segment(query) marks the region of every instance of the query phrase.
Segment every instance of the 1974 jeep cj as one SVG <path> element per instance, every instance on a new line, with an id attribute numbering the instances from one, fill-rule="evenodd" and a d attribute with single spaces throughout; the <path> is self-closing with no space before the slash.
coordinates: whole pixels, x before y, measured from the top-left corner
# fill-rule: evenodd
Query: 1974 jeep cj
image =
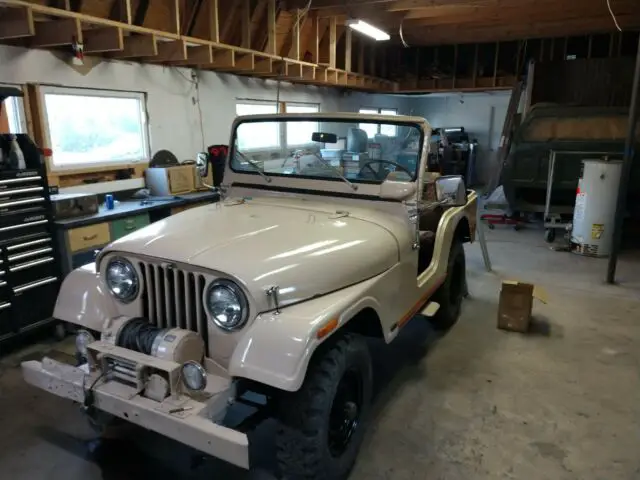
<path id="1" fill-rule="evenodd" d="M 463 243 L 472 241 L 475 229 L 476 195 L 465 190 L 461 177 L 440 177 L 433 186 L 424 184 L 430 126 L 423 118 L 394 116 L 324 113 L 238 117 L 233 126 L 228 161 L 213 176 L 224 179 L 224 199 L 217 203 L 188 210 L 137 231 L 107 246 L 93 264 L 75 270 L 64 280 L 54 312 L 56 318 L 80 327 L 76 342 L 81 365 L 65 365 L 48 358 L 22 363 L 24 378 L 33 385 L 83 404 L 92 417 L 123 419 L 240 466 L 249 468 L 248 422 L 230 426 L 228 411 L 247 398 L 265 399 L 279 422 L 276 437 L 278 463 L 284 478 L 345 478 L 355 460 L 369 415 L 372 392 L 372 367 L 364 336 L 374 336 L 390 343 L 410 319 L 421 312 L 441 328 L 450 327 L 457 319 L 466 287 Z"/>

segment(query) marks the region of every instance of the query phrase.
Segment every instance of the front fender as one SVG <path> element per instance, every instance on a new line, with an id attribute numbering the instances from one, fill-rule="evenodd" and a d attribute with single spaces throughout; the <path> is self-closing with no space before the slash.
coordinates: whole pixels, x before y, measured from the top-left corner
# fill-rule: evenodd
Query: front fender
<path id="1" fill-rule="evenodd" d="M 65 277 L 60 289 L 54 310 L 54 318 L 97 331 L 102 331 L 104 322 L 119 315 L 115 301 L 107 291 L 105 286 L 96 272 L 95 264 L 88 264 L 73 271 Z"/>
<path id="2" fill-rule="evenodd" d="M 374 298 L 367 295 L 367 291 L 377 282 L 378 276 L 368 280 L 336 292 L 283 309 L 280 314 L 269 312 L 258 316 L 236 347 L 232 356 L 229 368 L 230 376 L 249 379 L 287 391 L 295 391 L 300 388 L 304 380 L 309 360 L 318 346 L 331 335 L 318 339 L 318 331 L 333 320 L 337 319 L 337 327 L 330 333 L 334 333 L 358 312 L 368 307 L 380 312 L 380 306 Z"/>

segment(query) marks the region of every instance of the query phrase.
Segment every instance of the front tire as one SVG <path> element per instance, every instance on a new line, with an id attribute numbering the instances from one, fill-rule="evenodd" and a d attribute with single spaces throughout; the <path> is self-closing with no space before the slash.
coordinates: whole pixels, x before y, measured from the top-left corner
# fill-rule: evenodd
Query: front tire
<path id="1" fill-rule="evenodd" d="M 347 334 L 330 340 L 324 351 L 310 363 L 305 381 L 299 391 L 282 398 L 279 417 L 280 423 L 276 437 L 277 457 L 283 479 L 345 479 L 355 462 L 359 448 L 362 442 L 370 408 L 372 387 L 372 371 L 370 355 L 365 340 L 355 335 Z"/>
<path id="2" fill-rule="evenodd" d="M 434 300 L 441 306 L 431 321 L 434 327 L 438 330 L 446 330 L 452 327 L 457 321 L 459 317 L 463 298 L 466 294 L 466 262 L 463 244 L 458 241 L 454 241 L 451 246 L 447 268 L 447 276 L 445 281 L 440 287 L 434 296 Z"/>

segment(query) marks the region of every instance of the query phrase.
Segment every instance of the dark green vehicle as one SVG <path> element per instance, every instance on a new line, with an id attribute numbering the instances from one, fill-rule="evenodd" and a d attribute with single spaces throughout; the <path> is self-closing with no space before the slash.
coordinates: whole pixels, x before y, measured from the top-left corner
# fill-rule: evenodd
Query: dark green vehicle
<path id="1" fill-rule="evenodd" d="M 510 152 L 502 172 L 502 178 L 506 196 L 512 210 L 527 212 L 544 212 L 550 152 L 556 150 L 556 161 L 551 206 L 551 212 L 559 214 L 572 214 L 575 201 L 575 197 L 583 159 L 601 158 L 607 156 L 612 159 L 622 158 L 628 123 L 628 110 L 623 108 L 563 106 L 557 105 L 535 105 L 515 133 Z M 630 180 L 628 205 L 640 205 L 640 164 L 636 156 Z M 635 137 L 640 140 L 640 127 Z"/>

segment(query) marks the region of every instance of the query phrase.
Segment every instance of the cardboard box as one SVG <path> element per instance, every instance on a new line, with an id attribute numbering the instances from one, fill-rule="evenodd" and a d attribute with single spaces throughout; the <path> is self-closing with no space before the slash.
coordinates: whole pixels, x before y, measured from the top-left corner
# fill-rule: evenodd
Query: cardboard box
<path id="1" fill-rule="evenodd" d="M 545 303 L 547 303 L 546 294 L 541 288 L 537 287 L 532 284 L 509 280 L 502 281 L 498 314 L 498 328 L 511 331 L 526 333 L 529 329 L 534 297 Z"/>
<path id="2" fill-rule="evenodd" d="M 153 196 L 165 196 L 181 194 L 193 192 L 195 188 L 194 179 L 194 165 L 182 165 L 163 168 L 147 168 L 145 172 L 146 184 Z"/>

